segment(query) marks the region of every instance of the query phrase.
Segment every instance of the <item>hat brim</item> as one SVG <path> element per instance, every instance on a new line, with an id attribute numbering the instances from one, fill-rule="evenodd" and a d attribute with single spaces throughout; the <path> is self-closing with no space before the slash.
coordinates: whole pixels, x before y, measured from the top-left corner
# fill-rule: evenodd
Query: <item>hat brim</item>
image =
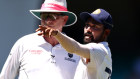
<path id="1" fill-rule="evenodd" d="M 41 12 L 59 12 L 63 13 L 63 14 L 68 16 L 69 17 L 65 25 L 66 26 L 70 26 L 76 23 L 77 19 L 77 17 L 73 12 L 67 11 L 63 11 L 49 10 L 50 11 L 43 10 L 37 9 L 39 10 L 30 10 L 30 11 L 34 16 L 40 20 L 41 20 L 40 15 Z"/>
<path id="2" fill-rule="evenodd" d="M 80 14 L 80 18 L 84 21 L 86 22 L 89 17 L 90 17 L 96 21 L 102 24 L 102 23 L 96 15 L 88 13 L 89 12 L 83 12 L 81 13 Z"/>

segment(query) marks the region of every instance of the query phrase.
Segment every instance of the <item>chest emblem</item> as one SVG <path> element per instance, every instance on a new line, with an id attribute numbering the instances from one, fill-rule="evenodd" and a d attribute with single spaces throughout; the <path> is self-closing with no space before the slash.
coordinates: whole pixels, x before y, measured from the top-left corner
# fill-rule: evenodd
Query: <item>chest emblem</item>
<path id="1" fill-rule="evenodd" d="M 44 51 L 40 50 L 30 50 L 28 51 L 32 54 L 36 54 L 39 55 Z"/>
<path id="2" fill-rule="evenodd" d="M 73 54 L 68 53 L 68 57 L 65 57 L 65 60 L 76 63 L 76 60 L 75 59 L 71 59 L 73 58 Z"/>

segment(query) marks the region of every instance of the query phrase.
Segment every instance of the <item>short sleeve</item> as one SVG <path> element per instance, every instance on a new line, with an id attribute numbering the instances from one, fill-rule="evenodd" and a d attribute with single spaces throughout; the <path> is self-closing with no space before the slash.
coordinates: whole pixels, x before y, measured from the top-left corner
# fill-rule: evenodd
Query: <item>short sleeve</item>
<path id="1" fill-rule="evenodd" d="M 14 45 L 11 50 L 11 52 L 10 52 L 8 57 L 3 67 L 2 71 L 0 75 L 0 79 L 14 79 L 16 76 L 17 75 L 20 63 L 19 61 L 20 51 L 19 39 Z"/>
<path id="2" fill-rule="evenodd" d="M 107 52 L 104 46 L 105 45 L 93 43 L 91 43 L 87 46 L 89 46 L 90 52 L 90 62 L 86 65 L 89 67 L 96 67 L 94 66 L 99 67 L 101 65 L 104 59 L 107 54 Z"/>

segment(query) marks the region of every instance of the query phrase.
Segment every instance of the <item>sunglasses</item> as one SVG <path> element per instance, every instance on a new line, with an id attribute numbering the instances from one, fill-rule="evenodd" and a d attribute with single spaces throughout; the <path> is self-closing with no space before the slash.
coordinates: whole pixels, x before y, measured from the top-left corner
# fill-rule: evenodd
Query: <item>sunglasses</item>
<path id="1" fill-rule="evenodd" d="M 57 19 L 61 16 L 64 16 L 64 14 L 60 14 L 52 13 L 41 13 L 40 15 L 42 20 L 46 20 L 49 19 L 53 20 L 53 21 Z"/>

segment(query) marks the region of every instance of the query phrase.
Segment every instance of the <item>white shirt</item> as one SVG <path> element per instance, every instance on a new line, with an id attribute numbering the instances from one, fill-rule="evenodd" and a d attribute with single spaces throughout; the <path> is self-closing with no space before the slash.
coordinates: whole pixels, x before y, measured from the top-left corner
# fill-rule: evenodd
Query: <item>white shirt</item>
<path id="1" fill-rule="evenodd" d="M 46 42 L 43 38 L 44 37 L 39 36 L 35 33 L 23 37 L 16 42 L 11 51 L 4 66 L 0 75 L 0 79 L 14 79 L 17 74 L 19 73 L 19 78 L 17 79 L 73 79 L 77 65 L 79 61 L 80 57 L 74 54 L 70 54 L 64 50 L 60 44 L 59 44 L 53 47 L 52 45 Z"/>
<path id="2" fill-rule="evenodd" d="M 87 61 L 83 58 L 82 57 L 77 68 L 76 73 L 74 79 L 109 79 L 110 75 L 111 77 L 112 66 L 112 62 L 110 48 L 109 50 L 108 43 L 106 42 L 102 42 L 100 43 L 91 43 L 87 44 L 87 48 L 88 46 L 90 50 L 90 62 L 88 63 L 85 62 Z"/>

